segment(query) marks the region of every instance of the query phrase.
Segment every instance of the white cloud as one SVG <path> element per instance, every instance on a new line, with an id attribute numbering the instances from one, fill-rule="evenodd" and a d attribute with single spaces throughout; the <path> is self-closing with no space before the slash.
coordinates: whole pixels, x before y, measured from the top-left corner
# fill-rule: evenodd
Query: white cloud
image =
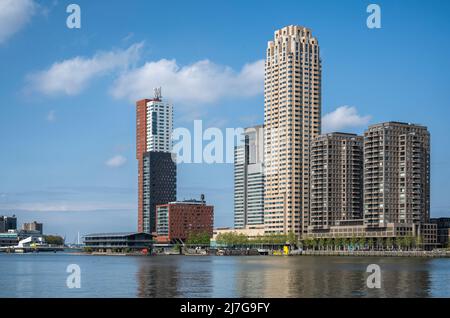
<path id="1" fill-rule="evenodd" d="M 56 114 L 54 110 L 52 110 L 47 114 L 46 119 L 49 122 L 54 122 L 56 119 Z"/>
<path id="2" fill-rule="evenodd" d="M 33 0 L 0 0 L 0 44 L 5 42 L 7 40 L 13 35 L 22 29 L 30 20 L 32 16 L 35 12 L 37 7 Z"/>
<path id="3" fill-rule="evenodd" d="M 137 61 L 144 43 L 137 43 L 124 50 L 119 50 L 97 53 L 91 58 L 82 57 L 78 56 L 74 58 L 54 63 L 49 69 L 28 75 L 27 79 L 31 89 L 46 95 L 56 95 L 60 94 L 73 95 L 77 95 L 86 87 L 89 82 L 95 78 L 120 69 L 125 69 Z"/>
<path id="4" fill-rule="evenodd" d="M 105 164 L 109 167 L 112 168 L 117 168 L 123 166 L 127 161 L 127 159 L 121 155 L 117 155 L 107 160 Z"/>
<path id="5" fill-rule="evenodd" d="M 344 129 L 357 128 L 362 127 L 368 124 L 371 119 L 371 116 L 363 116 L 359 115 L 357 109 L 351 106 L 341 106 L 332 112 L 325 114 L 322 120 L 322 129 L 324 133 L 331 132 L 339 131 Z"/>
<path id="6" fill-rule="evenodd" d="M 194 104 L 203 104 L 212 103 L 227 97 L 250 97 L 263 93 L 264 83 L 264 61 L 262 60 L 247 64 L 239 71 L 235 71 L 231 67 L 218 65 L 208 60 L 202 60 L 186 66 L 179 66 L 175 60 L 160 59 L 162 60 L 145 63 L 142 67 L 131 70 L 121 75 L 114 85 L 111 91 L 112 95 L 117 98 L 127 98 L 132 101 L 151 96 L 153 87 L 162 87 L 163 95 L 173 101 Z"/>

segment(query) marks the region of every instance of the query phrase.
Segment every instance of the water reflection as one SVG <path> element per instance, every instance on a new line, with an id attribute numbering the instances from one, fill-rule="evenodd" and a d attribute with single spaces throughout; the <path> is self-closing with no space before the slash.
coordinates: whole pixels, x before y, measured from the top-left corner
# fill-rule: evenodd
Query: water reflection
<path id="1" fill-rule="evenodd" d="M 142 297 L 161 297 L 165 298 L 182 297 L 209 297 L 211 292 L 212 287 L 211 258 L 202 258 L 194 262 L 186 261 L 186 258 L 177 256 L 172 256 L 168 257 L 146 258 L 139 258 L 139 269 L 137 273 L 138 291 L 137 296 Z"/>
<path id="2" fill-rule="evenodd" d="M 168 257 L 140 258 L 138 262 L 139 266 L 137 273 L 138 291 L 137 296 L 144 297 L 276 297 L 429 297 L 431 289 L 430 267 L 433 260 L 412 258 L 362 258 L 340 257 L 192 257 L 172 256 Z M 369 274 L 366 270 L 369 264 L 379 264 L 382 271 L 382 282 L 381 289 L 369 289 L 365 283 Z"/>
<path id="3" fill-rule="evenodd" d="M 54 254 L 0 255 L 0 272 L 5 273 L 0 280 L 0 297 L 189 297 L 339 297 L 450 297 L 450 259 L 392 258 L 335 257 L 203 257 L 199 256 L 187 257 L 180 256 L 134 257 L 116 257 Z M 82 270 L 82 289 L 69 289 L 66 285 L 67 274 L 66 269 L 68 264 L 78 264 Z M 381 289 L 367 289 L 366 281 L 369 274 L 366 270 L 369 264 L 378 264 L 382 271 Z"/>

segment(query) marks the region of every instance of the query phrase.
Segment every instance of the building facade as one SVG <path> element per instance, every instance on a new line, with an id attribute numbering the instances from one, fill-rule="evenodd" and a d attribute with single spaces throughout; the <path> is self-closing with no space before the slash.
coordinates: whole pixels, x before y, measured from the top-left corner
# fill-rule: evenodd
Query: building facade
<path id="1" fill-rule="evenodd" d="M 263 146 L 264 142 L 264 130 L 262 125 L 244 129 L 242 144 L 235 148 L 234 161 L 234 223 L 236 229 L 242 229 L 248 226 L 260 225 L 264 225 L 264 166 L 263 162 L 264 156 Z"/>
<path id="2" fill-rule="evenodd" d="M 95 252 L 124 252 L 128 251 L 151 250 L 152 245 L 153 241 L 152 235 L 148 233 L 141 233 L 127 232 L 125 233 L 105 233 L 91 234 L 84 236 L 84 241 L 85 247 Z"/>
<path id="3" fill-rule="evenodd" d="M 18 234 L 15 232 L 7 232 L 3 233 L 0 233 L 0 247 L 8 247 L 17 246 L 19 239 Z"/>
<path id="4" fill-rule="evenodd" d="M 9 231 L 13 231 L 17 230 L 17 219 L 15 215 L 11 216 L 0 216 L 0 233 L 5 233 Z"/>
<path id="5" fill-rule="evenodd" d="M 41 236 L 43 233 L 43 224 L 35 221 L 34 221 L 30 223 L 24 223 L 22 226 L 22 231 L 29 232 L 35 232 L 40 234 Z"/>
<path id="6" fill-rule="evenodd" d="M 335 225 L 340 221 L 358 220 L 362 220 L 363 200 L 363 137 L 354 134 L 338 133 L 330 133 L 318 137 L 314 139 L 311 145 L 311 179 L 310 218 L 309 231 L 325 229 Z"/>
<path id="7" fill-rule="evenodd" d="M 142 231 L 148 233 L 153 233 L 156 229 L 156 206 L 160 204 L 171 202 L 176 200 L 176 163 L 173 161 L 172 154 L 163 152 L 157 152 L 151 151 L 145 153 L 143 156 L 143 161 L 142 182 L 143 186 L 142 191 Z"/>
<path id="8" fill-rule="evenodd" d="M 437 243 L 442 247 L 450 247 L 449 245 L 450 239 L 450 218 L 432 218 L 431 220 L 430 218 L 430 223 L 435 224 L 437 229 Z"/>
<path id="9" fill-rule="evenodd" d="M 211 240 L 212 241 L 212 245 L 216 245 L 217 237 L 219 235 L 221 235 L 229 233 L 233 233 L 239 235 L 244 235 L 250 240 L 256 239 L 260 237 L 264 236 L 265 232 L 264 229 L 264 225 L 257 225 L 253 226 L 249 226 L 245 228 L 241 229 L 231 228 L 226 227 L 220 228 L 215 228 L 213 234 L 213 236 Z"/>
<path id="10" fill-rule="evenodd" d="M 155 89 L 155 95 L 153 99 L 147 99 L 141 100 L 136 103 L 136 157 L 138 161 L 138 231 L 141 232 L 151 233 L 155 231 L 156 205 L 165 203 L 176 200 L 176 165 L 172 152 L 171 136 L 173 129 L 173 108 L 172 104 L 164 101 L 161 96 L 161 89 Z"/>
<path id="11" fill-rule="evenodd" d="M 265 72 L 264 143 L 265 185 L 264 215 L 265 229 L 266 233 L 287 233 L 292 231 L 297 234 L 305 234 L 309 223 L 309 155 L 310 142 L 321 133 L 321 61 L 318 41 L 312 34 L 310 29 L 299 26 L 288 26 L 274 32 L 274 40 L 269 41 L 266 53 Z"/>
<path id="12" fill-rule="evenodd" d="M 388 122 L 370 126 L 364 133 L 363 148 L 363 208 L 363 214 L 353 213 L 348 213 L 346 219 L 337 220 L 326 226 L 320 226 L 326 223 L 322 214 L 317 214 L 323 218 L 316 221 L 316 207 L 318 212 L 326 210 L 330 204 L 335 207 L 340 201 L 347 202 L 349 197 L 342 194 L 342 200 L 332 200 L 319 207 L 323 200 L 319 200 L 315 205 L 315 199 L 325 197 L 324 193 L 332 193 L 342 176 L 336 175 L 331 183 L 325 176 L 325 165 L 329 170 L 332 165 L 324 159 L 322 152 L 326 149 L 330 150 L 330 145 L 326 146 L 320 141 L 325 137 L 320 137 L 313 143 L 311 160 L 312 168 L 312 224 L 317 224 L 317 228 L 311 226 L 307 237 L 318 238 L 359 238 L 387 240 L 392 238 L 411 237 L 416 238 L 416 243 L 426 249 L 431 249 L 442 245 L 448 232 L 445 232 L 445 221 L 434 220 L 430 223 L 430 135 L 426 127 L 412 124 L 395 122 Z M 359 175 L 351 172 L 348 165 L 345 166 L 348 181 Z M 348 145 L 340 147 L 341 151 L 348 151 Z M 335 151 L 332 160 L 338 160 L 339 156 Z M 345 207 L 341 207 L 338 211 L 346 212 Z M 361 139 L 357 144 L 352 144 L 357 149 Z"/>
<path id="13" fill-rule="evenodd" d="M 364 133 L 364 219 L 367 226 L 372 228 L 383 227 L 388 223 L 424 224 L 429 222 L 430 214 L 430 135 L 426 127 L 412 124 L 395 122 L 388 122 L 370 126 Z"/>
<path id="14" fill-rule="evenodd" d="M 156 227 L 157 239 L 158 242 L 184 242 L 189 238 L 190 234 L 207 233 L 212 237 L 213 233 L 214 215 L 214 207 L 206 204 L 205 200 L 186 200 L 188 201 L 173 202 L 166 204 L 158 205 L 156 209 L 157 211 Z"/>

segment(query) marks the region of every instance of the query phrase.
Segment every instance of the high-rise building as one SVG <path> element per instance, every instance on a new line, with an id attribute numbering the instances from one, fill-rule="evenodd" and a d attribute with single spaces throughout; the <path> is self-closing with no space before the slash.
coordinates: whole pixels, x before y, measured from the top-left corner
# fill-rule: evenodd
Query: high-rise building
<path id="1" fill-rule="evenodd" d="M 155 89 L 155 95 L 153 99 L 147 99 L 141 100 L 136 103 L 136 155 L 138 162 L 138 231 L 141 232 L 151 233 L 155 231 L 156 205 L 163 204 L 176 200 L 176 165 L 172 152 L 171 136 L 173 129 L 173 105 L 162 100 L 160 89 Z"/>
<path id="2" fill-rule="evenodd" d="M 0 216 L 0 233 L 5 233 L 11 230 L 17 230 L 17 219 L 15 215 L 11 216 Z"/>
<path id="3" fill-rule="evenodd" d="M 32 231 L 37 232 L 42 235 L 43 233 L 43 224 L 35 221 L 34 221 L 30 223 L 24 223 L 22 226 L 22 231 Z"/>
<path id="4" fill-rule="evenodd" d="M 236 229 L 242 229 L 248 226 L 260 225 L 264 224 L 264 170 L 263 165 L 264 153 L 263 149 L 264 143 L 264 133 L 263 126 L 259 126 L 249 127 L 244 130 L 242 144 L 235 148 L 234 165 L 234 221 Z"/>
<path id="5" fill-rule="evenodd" d="M 310 219 L 309 231 L 328 229 L 331 226 L 335 225 L 340 221 L 362 220 L 363 210 L 363 137 L 354 134 L 340 133 L 329 133 L 318 137 L 314 139 L 311 145 L 311 178 Z"/>
<path id="6" fill-rule="evenodd" d="M 318 41 L 312 34 L 310 29 L 299 26 L 288 26 L 274 32 L 274 40 L 268 42 L 265 67 L 265 108 L 264 131 L 265 196 L 264 205 L 265 212 L 264 219 L 266 233 L 287 233 L 292 231 L 297 234 L 305 234 L 309 223 L 309 151 L 311 141 L 321 133 L 321 61 Z"/>
<path id="7" fill-rule="evenodd" d="M 430 216 L 430 135 L 426 127 L 412 124 L 395 122 L 388 122 L 370 126 L 364 133 L 364 218 L 366 226 L 375 228 L 384 226 L 388 223 L 400 223 L 415 224 L 428 223 Z"/>

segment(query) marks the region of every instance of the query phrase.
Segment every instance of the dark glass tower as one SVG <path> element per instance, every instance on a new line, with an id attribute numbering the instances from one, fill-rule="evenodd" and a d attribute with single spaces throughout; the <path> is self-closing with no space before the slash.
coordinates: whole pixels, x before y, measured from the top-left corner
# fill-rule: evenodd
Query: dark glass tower
<path id="1" fill-rule="evenodd" d="M 156 217 L 156 206 L 176 201 L 176 164 L 172 157 L 172 153 L 150 151 L 143 154 L 142 193 L 142 199 L 143 197 L 142 208 L 143 212 L 142 219 L 143 232 L 151 233 L 157 230 L 155 221 Z"/>

